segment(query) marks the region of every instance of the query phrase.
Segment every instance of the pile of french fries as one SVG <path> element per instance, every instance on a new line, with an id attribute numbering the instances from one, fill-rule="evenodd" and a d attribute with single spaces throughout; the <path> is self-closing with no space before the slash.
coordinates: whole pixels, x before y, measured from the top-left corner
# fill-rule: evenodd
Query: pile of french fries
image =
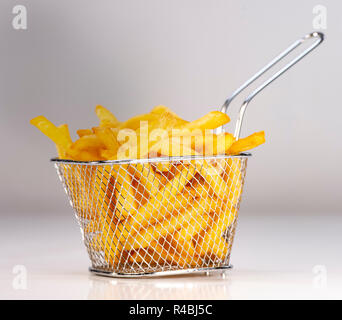
<path id="1" fill-rule="evenodd" d="M 79 138 L 73 142 L 66 124 L 56 126 L 42 115 L 32 119 L 31 123 L 56 143 L 58 158 L 79 161 L 75 166 L 66 166 L 63 173 L 69 192 L 74 195 L 74 206 L 80 215 L 86 213 L 89 223 L 84 231 L 95 235 L 89 244 L 94 252 L 104 252 L 105 261 L 116 270 L 122 265 L 155 266 L 173 265 L 182 268 L 198 267 L 209 261 L 224 261 L 228 253 L 227 237 L 226 232 L 236 218 L 243 181 L 243 160 L 238 157 L 209 157 L 219 155 L 237 155 L 244 151 L 249 150 L 265 142 L 264 132 L 257 132 L 245 138 L 237 140 L 229 133 L 214 134 L 213 130 L 229 122 L 229 117 L 224 113 L 213 111 L 194 121 L 189 122 L 181 118 L 164 106 L 157 106 L 148 113 L 120 122 L 108 109 L 98 105 L 95 110 L 100 122 L 98 126 L 91 129 L 81 129 L 77 131 Z M 118 162 L 82 166 L 83 161 L 142 159 L 147 158 L 161 158 L 154 161 Z M 182 159 L 169 157 L 182 157 L 185 156 L 207 156 Z M 92 197 L 85 197 L 92 193 Z"/>

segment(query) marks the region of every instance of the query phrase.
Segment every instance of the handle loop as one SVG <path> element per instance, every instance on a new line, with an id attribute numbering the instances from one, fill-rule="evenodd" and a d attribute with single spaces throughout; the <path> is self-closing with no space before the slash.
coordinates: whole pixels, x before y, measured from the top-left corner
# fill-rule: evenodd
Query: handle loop
<path id="1" fill-rule="evenodd" d="M 240 94 L 241 92 L 262 75 L 285 57 L 294 50 L 306 41 L 310 39 L 316 38 L 317 40 L 309 47 L 301 53 L 272 76 L 251 93 L 247 97 L 244 101 L 240 108 L 238 118 L 236 123 L 234 135 L 236 139 L 239 139 L 242 124 L 245 112 L 247 107 L 249 103 L 254 97 L 271 83 L 279 77 L 298 62 L 319 45 L 321 44 L 324 39 L 324 34 L 320 32 L 313 32 L 306 35 L 300 39 L 296 41 L 280 54 L 276 57 L 237 89 L 233 93 L 224 103 L 220 111 L 226 113 L 230 104 L 234 98 Z M 224 131 L 223 126 L 217 129 L 217 133 L 220 133 Z"/>

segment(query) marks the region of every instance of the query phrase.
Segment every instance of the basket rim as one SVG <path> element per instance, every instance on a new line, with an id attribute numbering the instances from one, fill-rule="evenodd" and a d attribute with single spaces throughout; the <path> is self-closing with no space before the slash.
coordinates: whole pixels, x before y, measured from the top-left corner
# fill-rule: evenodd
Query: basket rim
<path id="1" fill-rule="evenodd" d="M 192 156 L 163 157 L 159 157 L 136 159 L 109 160 L 87 161 L 78 161 L 67 159 L 51 158 L 50 160 L 51 162 L 67 164 L 71 164 L 94 165 L 109 165 L 114 164 L 118 165 L 123 164 L 148 163 L 163 162 L 175 162 L 179 161 L 200 160 L 225 159 L 228 158 L 247 158 L 253 155 L 250 153 L 242 153 L 238 155 L 222 155 L 204 156 L 200 155 Z"/>
<path id="2" fill-rule="evenodd" d="M 221 271 L 222 272 L 233 268 L 233 265 L 229 264 L 228 265 L 224 265 L 217 267 L 203 267 L 183 269 L 159 271 L 135 273 L 123 273 L 111 271 L 107 271 L 91 267 L 89 269 L 90 272 L 96 275 L 107 277 L 118 278 L 127 278 L 125 279 L 134 278 L 144 278 L 165 277 L 183 275 L 194 273 L 200 273 L 217 272 Z"/>

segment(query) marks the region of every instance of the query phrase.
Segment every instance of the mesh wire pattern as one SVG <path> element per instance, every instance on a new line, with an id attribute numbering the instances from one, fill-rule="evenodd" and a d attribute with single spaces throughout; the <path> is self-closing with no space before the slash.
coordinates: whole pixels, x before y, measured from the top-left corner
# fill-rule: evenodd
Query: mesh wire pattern
<path id="1" fill-rule="evenodd" d="M 79 223 L 83 239 L 91 261 L 93 271 L 118 275 L 140 275 L 174 271 L 205 270 L 229 266 L 230 255 L 235 232 L 241 196 L 244 183 L 248 155 L 233 156 L 190 157 L 125 161 L 81 162 L 53 159 L 54 163 Z"/>

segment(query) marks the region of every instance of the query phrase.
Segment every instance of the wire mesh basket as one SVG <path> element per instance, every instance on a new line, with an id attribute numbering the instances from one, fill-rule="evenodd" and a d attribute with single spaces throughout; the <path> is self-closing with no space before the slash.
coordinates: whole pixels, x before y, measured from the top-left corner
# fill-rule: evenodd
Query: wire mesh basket
<path id="1" fill-rule="evenodd" d="M 250 154 L 241 154 L 236 156 L 222 155 L 207 157 L 189 157 L 87 162 L 53 159 L 59 175 L 75 212 L 92 265 L 90 270 L 101 275 L 120 276 L 139 276 L 204 271 L 228 268 L 246 170 L 247 160 Z M 294 50 L 308 40 L 312 39 L 316 41 L 249 94 L 241 106 L 235 129 L 235 139 L 239 138 L 244 115 L 249 102 L 266 87 L 317 47 L 324 39 L 324 34 L 314 31 L 296 41 L 237 89 L 223 104 L 221 111 L 226 112 L 232 101 L 246 88 Z M 217 133 L 225 131 L 222 127 L 217 129 Z"/>
<path id="2" fill-rule="evenodd" d="M 54 159 L 56 168 L 75 212 L 92 265 L 91 270 L 97 273 L 120 276 L 132 276 L 200 271 L 228 267 L 245 176 L 248 153 L 237 156 L 194 157 L 148 159 L 131 161 L 80 162 Z"/>

